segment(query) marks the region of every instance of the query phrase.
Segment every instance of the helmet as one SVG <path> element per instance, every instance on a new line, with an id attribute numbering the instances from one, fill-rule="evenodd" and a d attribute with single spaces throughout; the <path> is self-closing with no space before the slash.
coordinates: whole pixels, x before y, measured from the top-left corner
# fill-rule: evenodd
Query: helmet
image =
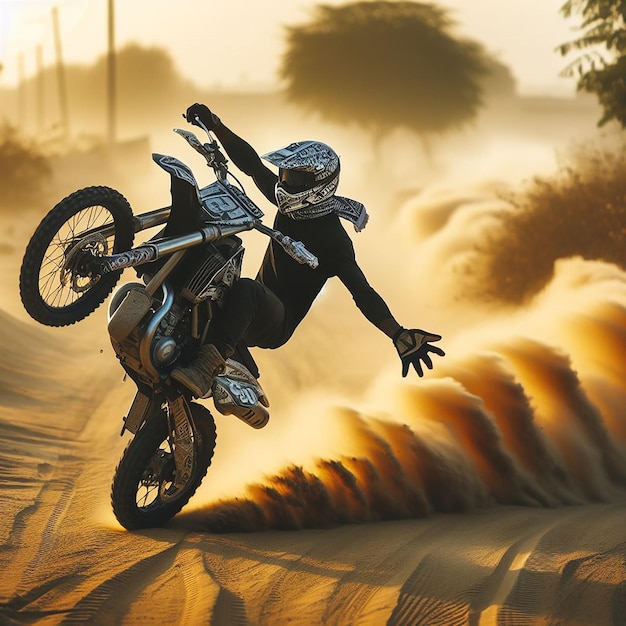
<path id="1" fill-rule="evenodd" d="M 304 217 L 308 218 L 320 216 L 330 212 L 329 208 L 319 205 L 333 196 L 338 186 L 340 166 L 339 157 L 329 146 L 321 142 L 308 140 L 290 144 L 278 150 L 265 154 L 262 158 L 279 167 L 279 181 L 276 185 L 275 192 L 278 207 L 281 212 L 295 218 Z"/>

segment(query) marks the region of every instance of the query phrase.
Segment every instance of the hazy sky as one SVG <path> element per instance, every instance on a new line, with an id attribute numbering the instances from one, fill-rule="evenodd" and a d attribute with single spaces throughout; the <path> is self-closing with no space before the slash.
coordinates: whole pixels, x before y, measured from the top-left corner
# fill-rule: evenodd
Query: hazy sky
<path id="1" fill-rule="evenodd" d="M 307 22 L 317 1 L 311 0 L 126 0 L 115 2 L 116 43 L 119 47 L 132 40 L 147 45 L 158 45 L 168 49 L 180 71 L 201 86 L 244 87 L 268 86 L 276 83 L 285 26 Z M 458 33 L 480 41 L 512 69 L 522 93 L 553 92 L 573 93 L 574 81 L 557 76 L 567 62 L 554 51 L 555 46 L 574 37 L 573 24 L 567 23 L 558 10 L 566 0 L 442 0 L 436 3 L 450 9 L 458 24 Z M 31 75 L 37 67 L 37 47 L 41 48 L 44 65 L 54 63 L 55 54 L 51 7 L 58 6 L 63 56 L 67 62 L 90 62 L 107 50 L 107 0 L 0 0 L 0 61 L 5 67 L 0 76 L 0 85 L 16 84 L 19 74 L 19 59 L 21 55 L 25 76 Z M 326 4 L 343 4 L 346 0 L 321 0 Z"/>

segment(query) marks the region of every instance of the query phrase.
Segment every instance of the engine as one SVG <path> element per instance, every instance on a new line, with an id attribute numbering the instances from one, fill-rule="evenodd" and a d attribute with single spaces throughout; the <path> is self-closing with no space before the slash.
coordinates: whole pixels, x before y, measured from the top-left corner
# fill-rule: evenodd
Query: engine
<path id="1" fill-rule="evenodd" d="M 231 237 L 220 241 L 219 245 L 207 244 L 189 254 L 174 271 L 170 279 L 158 289 L 162 299 L 150 297 L 143 283 L 128 283 L 120 287 L 112 297 L 109 307 L 109 332 L 114 350 L 123 367 L 134 378 L 149 385 L 158 382 L 163 371 L 174 365 L 187 347 L 197 344 L 206 332 L 212 302 L 221 305 L 227 290 L 240 275 L 244 249 L 239 238 Z M 146 273 L 148 284 L 152 277 Z"/>
<path id="2" fill-rule="evenodd" d="M 239 238 L 231 237 L 221 241 L 219 246 L 212 244 L 205 245 L 202 249 L 202 254 L 195 262 L 196 269 L 182 287 L 181 295 L 192 304 L 197 304 L 209 298 L 221 304 L 227 290 L 240 275 L 244 251 Z"/>

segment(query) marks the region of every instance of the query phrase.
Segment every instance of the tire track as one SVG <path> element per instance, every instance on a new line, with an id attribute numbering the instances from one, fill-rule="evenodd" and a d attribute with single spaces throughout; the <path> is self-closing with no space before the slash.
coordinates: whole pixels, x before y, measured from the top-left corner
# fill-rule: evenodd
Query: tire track
<path id="1" fill-rule="evenodd" d="M 45 481 L 39 488 L 33 499 L 14 515 L 4 543 L 0 548 L 0 565 L 6 572 L 9 568 L 13 576 L 3 578 L 5 586 L 10 579 L 13 588 L 2 590 L 5 597 L 20 593 L 41 584 L 41 567 L 53 552 L 59 522 L 66 513 L 75 489 L 76 475 L 76 462 L 63 466 L 63 472 L 47 463 L 43 471 Z M 43 529 L 38 533 L 28 532 L 32 528 Z M 37 472 L 41 475 L 42 464 L 38 464 Z M 3 554 L 8 557 L 9 562 L 4 562 Z M 36 481 L 41 483 L 41 477 Z"/>
<path id="2" fill-rule="evenodd" d="M 210 622 L 213 626 L 246 626 L 250 623 L 247 616 L 245 602 L 237 595 L 220 585 L 207 569 L 203 552 L 199 549 L 192 549 L 187 543 L 176 565 L 181 568 L 186 593 L 184 607 L 183 624 L 202 624 Z"/>
<path id="3" fill-rule="evenodd" d="M 353 542 L 350 538 L 346 539 L 343 532 L 339 532 L 332 540 L 326 540 L 323 546 L 316 545 L 302 551 L 298 554 L 283 554 L 279 562 L 275 564 L 275 568 L 267 583 L 268 592 L 264 600 L 259 613 L 259 624 L 270 624 L 276 620 L 276 608 L 287 603 L 290 605 L 289 615 L 298 615 L 301 599 L 308 596 L 310 590 L 315 586 L 315 597 L 320 593 L 321 580 L 317 574 L 312 572 L 316 567 L 310 565 L 320 561 L 324 562 L 326 566 L 330 571 L 330 565 L 340 552 Z M 327 595 L 331 597 L 341 575 L 340 569 L 332 569 L 324 579 L 324 586 L 328 587 L 329 591 Z M 316 617 L 321 612 L 319 608 L 310 605 L 305 608 L 311 624 L 318 623 Z M 319 623 L 326 623 L 322 618 Z"/>
<path id="4" fill-rule="evenodd" d="M 92 589 L 72 605 L 44 612 L 49 615 L 62 614 L 62 620 L 56 623 L 69 626 L 77 624 L 95 626 L 109 626 L 113 623 L 144 623 L 151 614 L 160 623 L 200 624 L 205 623 L 228 626 L 246 626 L 250 623 L 247 617 L 245 604 L 241 598 L 219 585 L 205 568 L 203 552 L 181 537 L 179 541 L 148 557 L 134 562 L 130 566 L 118 571 Z M 40 588 L 38 593 L 33 592 L 21 604 L 14 600 L 12 613 L 22 617 L 45 614 L 31 610 L 29 605 L 42 595 L 49 592 L 60 583 L 72 583 L 72 594 L 63 593 L 67 599 L 81 594 L 81 587 L 88 585 L 94 576 L 85 575 L 69 580 L 57 579 Z M 154 601 L 155 595 L 165 600 L 156 607 Z"/>
<path id="5" fill-rule="evenodd" d="M 387 622 L 387 626 L 463 626 L 467 624 L 468 608 L 468 603 L 464 593 L 445 600 L 439 597 L 435 592 L 438 586 L 437 580 L 448 567 L 453 567 L 452 563 L 445 565 L 441 559 L 429 553 L 423 558 L 402 587 L 396 604 Z M 445 579 L 440 582 L 449 585 L 449 581 Z"/>
<path id="6" fill-rule="evenodd" d="M 63 576 L 47 580 L 44 584 L 30 588 L 25 594 L 16 595 L 4 605 L 0 605 L 0 624 L 16 624 L 33 623 L 46 617 L 57 615 L 64 616 L 69 610 L 62 608 L 45 610 L 35 608 L 36 603 L 51 592 L 61 596 L 70 593 L 84 580 L 84 576 L 73 573 Z"/>
<path id="7" fill-rule="evenodd" d="M 88 624 L 92 626 L 109 626 L 113 623 L 121 623 L 130 610 L 132 605 L 137 599 L 148 584 L 162 575 L 170 571 L 178 554 L 179 544 L 174 544 L 155 554 L 135 562 L 129 567 L 112 575 L 88 593 L 72 607 L 68 609 L 68 614 L 61 623 L 65 625 L 80 624 Z M 156 608 L 153 603 L 152 610 Z"/>
<path id="8" fill-rule="evenodd" d="M 36 554 L 24 571 L 22 584 L 28 586 L 31 580 L 36 579 L 41 566 L 50 556 L 52 547 L 56 540 L 59 523 L 65 515 L 71 501 L 75 487 L 75 481 L 68 477 L 55 480 L 46 484 L 43 491 L 46 509 L 53 508 L 44 527 Z M 50 503 L 56 500 L 56 504 Z"/>
<path id="9" fill-rule="evenodd" d="M 218 590 L 217 595 L 214 602 L 211 623 L 214 626 L 246 626 L 253 623 L 250 619 L 247 612 L 245 599 L 231 590 L 219 580 L 220 576 L 215 571 L 211 559 L 212 547 L 207 546 L 204 540 L 200 540 L 198 549 L 202 559 L 203 569 L 205 574 L 212 582 Z M 234 542 L 226 541 L 219 541 L 219 552 L 226 552 L 229 546 L 234 546 Z M 206 592 L 203 587 L 200 593 L 204 594 Z M 222 547 L 227 548 L 222 551 Z"/>
<path id="10" fill-rule="evenodd" d="M 12 588 L 6 590 L 6 595 L 12 597 L 6 602 L 3 614 L 16 623 L 34 622 L 45 617 L 67 614 L 67 607 L 44 609 L 39 606 L 49 604 L 51 597 L 61 598 L 73 593 L 76 588 L 84 581 L 85 575 L 79 571 L 50 577 L 51 568 L 45 567 L 47 561 L 55 558 L 55 535 L 60 521 L 67 510 L 75 486 L 72 478 L 53 478 L 42 485 L 32 503 L 25 507 L 15 515 L 6 543 L 0 549 L 0 555 L 6 553 L 9 558 L 9 563 L 0 562 L 3 571 L 10 571 L 12 575 L 3 577 L 4 585 L 10 582 Z M 32 528 L 44 528 L 41 533 L 33 533 Z"/>
<path id="11" fill-rule="evenodd" d="M 556 521 L 543 526 L 538 530 L 529 533 L 513 544 L 504 552 L 497 565 L 481 587 L 478 597 L 472 602 L 468 618 L 468 626 L 488 626 L 498 623 L 498 615 L 506 600 L 513 589 L 527 561 L 538 544 L 560 521 Z"/>
<path id="12" fill-rule="evenodd" d="M 3 571 L 11 571 L 12 575 L 3 577 L 3 587 L 9 583 L 12 587 L 3 589 L 2 596 L 9 597 L 16 594 L 21 590 L 28 589 L 33 583 L 33 574 L 51 541 L 56 519 L 69 498 L 72 486 L 62 481 L 54 481 L 42 485 L 32 503 L 20 510 L 15 516 L 7 540 L 0 549 L 0 566 Z M 47 528 L 41 538 L 29 531 L 30 528 L 42 528 Z M 60 492 L 60 502 L 50 513 L 51 504 L 56 498 Z"/>
<path id="13" fill-rule="evenodd" d="M 211 622 L 212 626 L 246 626 L 252 623 L 248 620 L 245 602 L 241 597 L 225 588 L 221 587 L 215 605 Z M 191 624 L 199 622 L 188 622 Z"/>
<path id="14" fill-rule="evenodd" d="M 363 546 L 364 557 L 357 561 L 353 570 L 341 578 L 334 594 L 328 599 L 328 607 L 321 621 L 325 624 L 363 624 L 379 622 L 388 615 L 388 596 L 393 593 L 398 580 L 402 580 L 403 572 L 407 562 L 421 561 L 423 554 L 418 549 L 424 545 L 424 537 L 420 535 L 408 543 L 404 543 L 382 559 L 378 558 L 377 551 L 368 552 L 367 546 Z M 377 615 L 376 596 L 381 596 L 381 615 Z"/>

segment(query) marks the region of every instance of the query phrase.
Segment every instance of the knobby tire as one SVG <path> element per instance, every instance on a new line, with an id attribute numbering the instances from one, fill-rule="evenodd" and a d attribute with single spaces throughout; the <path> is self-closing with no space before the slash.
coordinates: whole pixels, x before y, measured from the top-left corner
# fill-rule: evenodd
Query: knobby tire
<path id="1" fill-rule="evenodd" d="M 150 416 L 127 446 L 116 469 L 111 488 L 111 502 L 114 513 L 119 523 L 128 530 L 157 527 L 164 525 L 184 507 L 200 485 L 212 461 L 216 440 L 216 431 L 214 419 L 208 409 L 196 403 L 190 404 L 198 437 L 193 474 L 188 483 L 176 498 L 165 502 L 158 498 L 152 506 L 142 508 L 137 502 L 137 496 L 142 480 L 146 480 L 146 473 L 163 442 L 167 439 L 169 427 L 165 410 L 160 408 L 157 414 Z"/>
<path id="2" fill-rule="evenodd" d="M 113 289 L 121 275 L 120 271 L 89 279 L 82 277 L 88 283 L 79 290 L 62 284 L 61 277 L 63 264 L 68 251 L 74 243 L 79 241 L 82 230 L 72 231 L 74 218 L 88 232 L 100 218 L 108 220 L 98 226 L 114 224 L 113 242 L 104 241 L 108 254 L 131 250 L 134 237 L 134 230 L 132 210 L 127 200 L 118 192 L 110 187 L 96 186 L 78 190 L 62 200 L 49 212 L 36 229 L 26 249 L 20 272 L 20 296 L 25 309 L 33 319 L 47 326 L 66 326 L 82 320 L 99 307 Z M 71 234 L 64 239 L 61 232 L 66 228 Z M 72 274 L 71 278 L 76 281 L 81 278 Z M 49 294 L 44 292 L 48 286 L 52 290 Z"/>

